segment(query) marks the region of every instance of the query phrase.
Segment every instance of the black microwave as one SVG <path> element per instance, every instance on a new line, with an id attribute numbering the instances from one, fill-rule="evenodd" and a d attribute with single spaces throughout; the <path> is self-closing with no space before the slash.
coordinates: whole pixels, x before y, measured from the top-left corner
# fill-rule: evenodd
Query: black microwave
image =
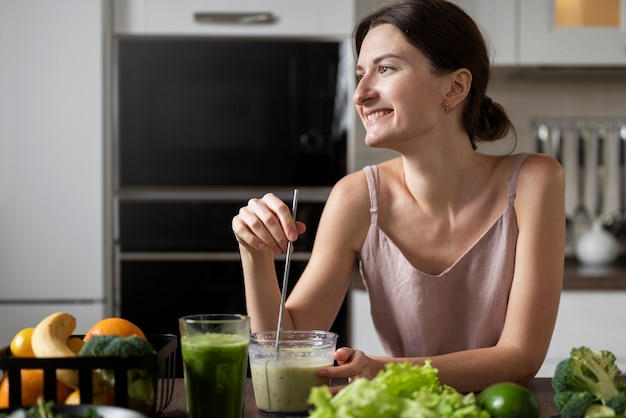
<path id="1" fill-rule="evenodd" d="M 350 50 L 345 41 L 241 38 L 121 37 L 116 41 L 117 95 L 117 147 L 118 183 L 120 187 L 239 186 L 330 186 L 346 173 L 346 144 L 348 112 L 348 74 L 341 68 Z"/>

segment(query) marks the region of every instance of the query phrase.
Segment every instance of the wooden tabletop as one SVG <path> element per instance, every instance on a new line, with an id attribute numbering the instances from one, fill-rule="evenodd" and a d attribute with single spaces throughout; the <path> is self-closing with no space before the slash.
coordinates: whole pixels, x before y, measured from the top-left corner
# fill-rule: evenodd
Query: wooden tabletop
<path id="1" fill-rule="evenodd" d="M 551 418 L 559 416 L 559 412 L 554 404 L 553 399 L 554 392 L 551 386 L 550 378 L 537 378 L 532 381 L 528 387 L 536 397 L 540 405 L 541 411 L 541 418 Z M 157 416 L 161 417 L 167 417 L 186 418 L 184 382 L 182 378 L 175 379 L 173 396 L 172 400 L 164 412 Z M 248 378 L 246 382 L 245 390 L 244 411 L 243 418 L 272 417 L 276 417 L 276 414 L 269 414 L 260 412 L 256 407 L 254 397 L 251 380 Z M 281 418 L 289 418 L 289 416 L 281 415 Z"/>

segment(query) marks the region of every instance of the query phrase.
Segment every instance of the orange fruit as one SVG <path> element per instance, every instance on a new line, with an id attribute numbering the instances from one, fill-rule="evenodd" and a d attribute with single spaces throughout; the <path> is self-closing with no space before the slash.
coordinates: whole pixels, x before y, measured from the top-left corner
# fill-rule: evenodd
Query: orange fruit
<path id="1" fill-rule="evenodd" d="M 22 389 L 22 406 L 31 406 L 36 404 L 38 398 L 44 396 L 43 389 L 44 374 L 42 369 L 21 369 Z M 0 383 L 0 409 L 8 408 L 9 404 L 9 387 L 8 374 L 4 374 Z M 57 402 L 62 403 L 73 390 L 73 389 L 57 380 Z"/>
<path id="2" fill-rule="evenodd" d="M 125 337 L 136 335 L 146 340 L 146 336 L 140 328 L 131 322 L 125 319 L 117 317 L 110 317 L 99 321 L 91 327 L 85 335 L 83 339 L 86 343 L 91 337 L 103 335 L 117 335 Z"/>
<path id="3" fill-rule="evenodd" d="M 82 338 L 76 337 L 70 337 L 68 340 L 67 344 L 70 349 L 76 354 L 78 355 L 82 347 L 85 343 Z"/>
<path id="4" fill-rule="evenodd" d="M 10 343 L 10 348 L 11 354 L 15 357 L 27 357 L 34 358 L 35 356 L 32 349 L 31 342 L 34 327 L 30 327 L 21 330 L 15 335 Z"/>

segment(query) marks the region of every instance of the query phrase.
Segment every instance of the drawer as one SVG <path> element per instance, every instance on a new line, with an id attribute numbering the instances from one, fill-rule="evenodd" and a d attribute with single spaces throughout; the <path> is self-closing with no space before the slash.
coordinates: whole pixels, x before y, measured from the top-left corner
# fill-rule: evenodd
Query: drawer
<path id="1" fill-rule="evenodd" d="M 114 0 L 114 32 L 119 35 L 243 36 L 343 38 L 350 36 L 355 22 L 355 9 L 354 0 L 229 0 L 228 2 L 221 0 Z"/>

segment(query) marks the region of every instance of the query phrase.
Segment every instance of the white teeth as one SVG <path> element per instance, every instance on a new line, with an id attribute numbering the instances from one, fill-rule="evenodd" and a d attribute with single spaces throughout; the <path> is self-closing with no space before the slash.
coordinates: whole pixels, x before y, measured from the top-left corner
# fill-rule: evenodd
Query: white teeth
<path id="1" fill-rule="evenodd" d="M 388 111 L 378 111 L 370 114 L 366 117 L 368 121 L 376 118 L 381 117 L 389 113 Z"/>

